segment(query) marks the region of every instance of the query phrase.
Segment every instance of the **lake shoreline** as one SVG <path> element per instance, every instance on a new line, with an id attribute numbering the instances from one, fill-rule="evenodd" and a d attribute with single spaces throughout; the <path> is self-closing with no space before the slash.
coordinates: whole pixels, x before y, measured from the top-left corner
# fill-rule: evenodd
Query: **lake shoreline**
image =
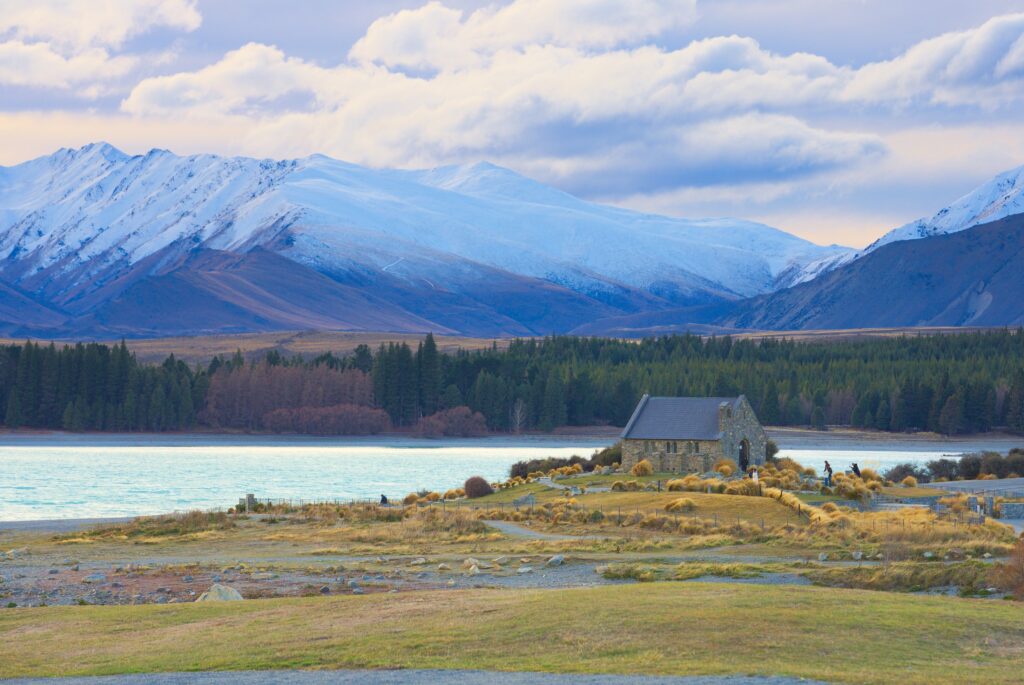
<path id="1" fill-rule="evenodd" d="M 451 442 L 500 440 L 551 441 L 617 441 L 622 429 L 614 426 L 580 426 L 546 432 L 534 431 L 519 433 L 493 432 L 479 436 L 457 437 L 450 436 L 430 437 L 404 431 L 393 431 L 376 434 L 352 435 L 325 435 L 206 429 L 197 429 L 185 431 L 145 432 L 99 431 L 76 432 L 47 429 L 0 429 L 0 446 L 8 440 L 52 438 L 64 443 L 80 438 L 87 442 L 104 438 L 151 443 L 180 439 L 195 441 L 205 437 L 221 439 L 236 438 L 252 441 L 287 441 L 316 442 L 361 441 L 378 442 L 395 440 L 442 444 Z M 899 433 L 836 426 L 823 431 L 808 428 L 767 426 L 764 431 L 778 444 L 797 449 L 805 446 L 822 447 L 825 443 L 838 447 L 871 449 L 888 446 L 913 449 L 917 445 L 929 450 L 938 445 L 951 447 L 963 446 L 964 451 L 974 451 L 971 445 L 984 444 L 1003 446 L 1007 449 L 1024 446 L 1024 435 L 1001 432 L 990 432 L 947 436 L 931 432 Z"/>

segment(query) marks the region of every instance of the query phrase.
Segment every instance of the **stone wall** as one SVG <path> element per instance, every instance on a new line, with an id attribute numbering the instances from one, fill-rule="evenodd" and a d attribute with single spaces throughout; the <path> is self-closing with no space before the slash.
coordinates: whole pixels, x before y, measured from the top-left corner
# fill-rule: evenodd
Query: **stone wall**
<path id="1" fill-rule="evenodd" d="M 644 458 L 649 460 L 656 471 L 680 473 L 708 472 L 717 460 L 724 457 L 739 463 L 742 440 L 746 439 L 750 445 L 750 465 L 763 465 L 766 459 L 767 437 L 748 402 L 743 397 L 734 410 L 731 405 L 720 410 L 719 425 L 722 435 L 721 441 L 665 440 L 623 440 L 622 467 L 627 471 Z M 677 451 L 673 452 L 668 447 L 671 442 L 675 443 Z"/>
<path id="2" fill-rule="evenodd" d="M 1001 517 L 1008 519 L 1024 519 L 1024 502 L 1005 502 L 1001 504 Z"/>
<path id="3" fill-rule="evenodd" d="M 650 461 L 656 471 L 681 473 L 704 472 L 710 470 L 715 461 L 723 456 L 721 443 L 717 441 L 694 441 L 678 440 L 674 441 L 656 440 L 623 440 L 623 449 L 622 466 L 627 471 L 640 461 L 646 459 Z M 672 453 L 668 448 L 669 442 L 675 442 L 677 451 Z"/>
<path id="4" fill-rule="evenodd" d="M 766 462 L 767 437 L 752 408 L 746 398 L 742 397 L 736 408 L 720 412 L 720 430 L 722 431 L 721 450 L 727 457 L 739 463 L 741 441 L 745 439 L 749 442 L 750 448 L 749 457 L 750 465 L 762 465 Z"/>

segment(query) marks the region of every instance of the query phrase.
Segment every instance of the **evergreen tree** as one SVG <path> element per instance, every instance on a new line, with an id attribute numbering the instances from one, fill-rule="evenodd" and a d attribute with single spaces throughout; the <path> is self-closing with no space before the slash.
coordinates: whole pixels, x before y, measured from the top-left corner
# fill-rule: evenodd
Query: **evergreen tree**
<path id="1" fill-rule="evenodd" d="M 954 393 L 948 397 L 939 414 L 938 424 L 939 432 L 948 435 L 953 435 L 961 432 L 963 424 L 963 401 L 959 394 Z"/>
<path id="2" fill-rule="evenodd" d="M 549 375 L 545 385 L 543 406 L 540 424 L 543 429 L 548 430 L 567 424 L 566 395 L 565 386 L 561 376 L 556 370 Z"/>
<path id="3" fill-rule="evenodd" d="M 442 384 L 441 366 L 438 350 L 432 333 L 428 333 L 417 353 L 417 362 L 420 378 L 419 382 L 420 390 L 420 396 L 419 400 L 422 415 L 431 415 L 438 410 Z"/>
<path id="4" fill-rule="evenodd" d="M 779 425 L 781 422 L 781 413 L 779 404 L 778 389 L 773 379 L 766 386 L 760 402 L 758 412 L 758 417 L 762 424 L 767 425 Z"/>
<path id="5" fill-rule="evenodd" d="M 16 388 L 12 388 L 7 398 L 4 424 L 9 428 L 16 429 L 24 425 L 24 417 L 21 408 L 20 398 Z"/>
<path id="6" fill-rule="evenodd" d="M 811 419 L 811 424 L 814 429 L 823 431 L 827 429 L 824 409 L 820 406 L 815 406 L 812 412 Z"/>

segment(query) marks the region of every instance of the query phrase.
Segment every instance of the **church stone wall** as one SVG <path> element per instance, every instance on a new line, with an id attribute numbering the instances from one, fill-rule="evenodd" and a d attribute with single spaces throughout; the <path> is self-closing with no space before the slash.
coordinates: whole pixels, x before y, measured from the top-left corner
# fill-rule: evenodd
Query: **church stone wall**
<path id="1" fill-rule="evenodd" d="M 622 467 L 626 472 L 643 459 L 649 460 L 656 471 L 678 473 L 700 473 L 709 471 L 717 460 L 724 457 L 739 463 L 742 440 L 746 439 L 750 445 L 749 459 L 751 465 L 764 465 L 766 458 L 767 437 L 747 400 L 743 397 L 735 410 L 720 410 L 719 422 L 722 435 L 721 440 L 646 440 L 626 439 L 622 440 Z M 669 445 L 674 442 L 676 449 L 673 453 Z"/>

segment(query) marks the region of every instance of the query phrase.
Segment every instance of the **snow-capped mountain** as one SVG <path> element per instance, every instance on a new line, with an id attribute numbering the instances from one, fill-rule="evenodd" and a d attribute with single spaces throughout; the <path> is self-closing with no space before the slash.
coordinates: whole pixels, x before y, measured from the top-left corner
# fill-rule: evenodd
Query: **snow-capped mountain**
<path id="1" fill-rule="evenodd" d="M 929 218 L 922 218 L 888 232 L 865 249 L 865 253 L 892 242 L 917 239 L 952 233 L 1024 212 L 1024 165 L 1012 170 L 1002 173 L 943 208 Z"/>
<path id="2" fill-rule="evenodd" d="M 589 203 L 502 168 L 484 163 L 419 171 L 370 169 L 319 156 L 283 161 L 201 155 L 182 157 L 160 149 L 132 157 L 106 144 L 93 144 L 0 169 L 0 311 L 8 331 L 58 330 L 143 334 L 282 328 L 335 328 L 455 331 L 480 334 L 554 332 L 605 317 L 764 294 L 806 276 L 806 267 L 844 256 L 846 248 L 822 247 L 761 224 L 729 219 L 684 220 Z"/>

